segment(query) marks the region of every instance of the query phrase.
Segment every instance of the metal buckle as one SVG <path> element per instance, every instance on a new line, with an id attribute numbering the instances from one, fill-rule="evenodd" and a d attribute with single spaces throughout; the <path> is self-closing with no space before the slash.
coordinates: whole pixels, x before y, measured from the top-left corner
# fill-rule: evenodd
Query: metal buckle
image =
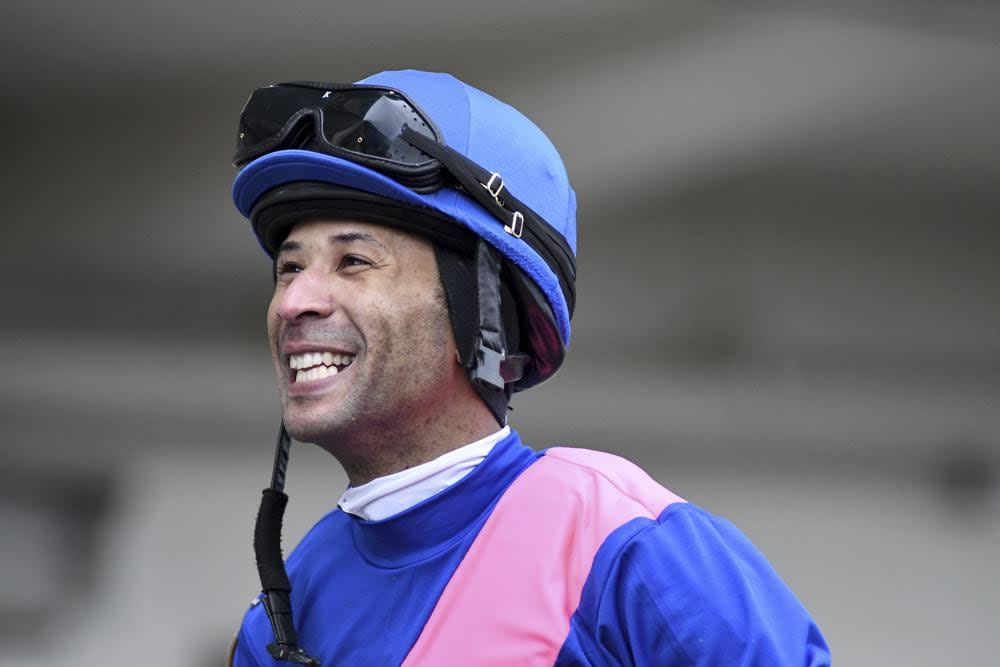
<path id="1" fill-rule="evenodd" d="M 503 390 L 505 382 L 502 376 L 501 369 L 502 364 L 505 359 L 505 354 L 491 349 L 485 346 L 480 337 L 476 365 L 471 372 L 471 378 L 481 384 Z"/>
<path id="2" fill-rule="evenodd" d="M 498 172 L 492 172 L 487 183 L 481 184 L 493 198 L 500 207 L 505 207 L 503 200 L 500 197 L 504 187 L 504 181 Z M 516 238 L 521 238 L 523 231 L 524 221 L 524 217 L 522 213 L 515 211 L 510 223 L 504 225 L 504 230 Z"/>
<path id="3" fill-rule="evenodd" d="M 488 182 L 485 184 L 481 184 L 502 207 L 503 204 L 499 197 L 504 187 L 503 179 L 498 172 L 492 172 Z"/>
<path id="4" fill-rule="evenodd" d="M 518 211 L 514 211 L 513 218 L 510 224 L 504 226 L 504 230 L 516 238 L 521 238 L 523 232 L 524 222 L 524 215 Z"/>

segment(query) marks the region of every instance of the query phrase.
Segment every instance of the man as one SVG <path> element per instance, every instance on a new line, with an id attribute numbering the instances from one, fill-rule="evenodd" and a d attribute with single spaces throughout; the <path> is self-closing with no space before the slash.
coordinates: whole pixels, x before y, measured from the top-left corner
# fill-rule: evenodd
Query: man
<path id="1" fill-rule="evenodd" d="M 234 199 L 274 263 L 275 289 L 268 313 L 268 332 L 284 410 L 272 488 L 265 491 L 255 542 L 264 592 L 246 614 L 230 659 L 237 666 L 288 664 L 359 665 L 829 665 L 827 645 L 809 615 L 750 542 L 737 529 L 667 491 L 633 465 L 612 455 L 563 447 L 535 453 L 506 425 L 509 398 L 555 374 L 564 357 L 575 298 L 575 197 L 558 154 L 542 132 L 516 110 L 447 75 L 409 71 L 380 73 L 353 86 L 296 82 L 256 90 L 241 114 Z M 337 508 L 318 522 L 288 558 L 286 576 L 278 546 L 288 440 L 284 429 L 298 440 L 316 443 L 338 458 L 351 481 Z"/>

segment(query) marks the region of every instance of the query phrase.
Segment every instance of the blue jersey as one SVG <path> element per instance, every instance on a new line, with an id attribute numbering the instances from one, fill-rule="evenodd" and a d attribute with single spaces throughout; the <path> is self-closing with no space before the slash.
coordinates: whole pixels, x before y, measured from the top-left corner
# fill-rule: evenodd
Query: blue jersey
<path id="1" fill-rule="evenodd" d="M 319 521 L 288 558 L 287 567 L 293 589 L 291 598 L 301 646 L 327 666 L 571 665 L 730 666 L 829 666 L 829 648 L 811 617 L 755 547 L 735 527 L 669 492 L 632 464 L 608 454 L 565 447 L 534 453 L 513 433 L 494 447 L 487 458 L 458 483 L 408 510 L 382 521 L 365 521 L 336 509 Z M 264 648 L 274 639 L 263 606 L 255 603 L 246 614 L 237 640 L 233 663 L 238 667 L 278 665 Z"/>

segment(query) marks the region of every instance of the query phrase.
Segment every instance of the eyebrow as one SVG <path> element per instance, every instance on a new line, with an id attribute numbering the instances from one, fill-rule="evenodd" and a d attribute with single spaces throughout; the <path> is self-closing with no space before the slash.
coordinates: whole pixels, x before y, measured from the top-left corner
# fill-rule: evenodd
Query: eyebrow
<path id="1" fill-rule="evenodd" d="M 386 246 L 378 239 L 374 235 L 364 232 L 343 232 L 332 234 L 328 237 L 328 243 L 334 245 L 339 243 L 366 242 L 376 245 L 382 249 L 387 250 Z M 290 240 L 286 240 L 279 246 L 277 254 L 301 250 L 303 245 L 299 242 Z"/>

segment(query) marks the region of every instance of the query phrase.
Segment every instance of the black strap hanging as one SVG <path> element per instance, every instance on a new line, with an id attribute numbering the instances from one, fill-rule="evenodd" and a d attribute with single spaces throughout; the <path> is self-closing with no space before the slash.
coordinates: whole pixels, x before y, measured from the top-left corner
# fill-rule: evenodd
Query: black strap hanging
<path id="1" fill-rule="evenodd" d="M 281 550 L 281 532 L 284 512 L 289 498 L 284 492 L 285 476 L 290 454 L 291 440 L 282 422 L 279 432 L 270 488 L 264 489 L 254 531 L 254 551 L 263 594 L 262 599 L 276 641 L 266 647 L 273 659 L 300 665 L 320 666 L 320 662 L 307 654 L 298 646 L 298 638 L 294 627 L 290 598 L 291 586 L 288 579 Z"/>

